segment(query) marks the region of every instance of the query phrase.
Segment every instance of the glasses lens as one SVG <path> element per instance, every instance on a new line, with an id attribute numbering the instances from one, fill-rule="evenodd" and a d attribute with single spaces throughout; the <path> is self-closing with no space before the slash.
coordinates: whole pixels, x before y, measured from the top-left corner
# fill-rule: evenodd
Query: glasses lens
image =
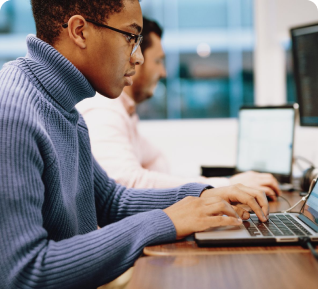
<path id="1" fill-rule="evenodd" d="M 131 56 L 135 53 L 139 46 L 142 42 L 143 36 L 141 35 L 139 35 L 137 41 L 138 42 L 135 42 L 131 55 Z"/>

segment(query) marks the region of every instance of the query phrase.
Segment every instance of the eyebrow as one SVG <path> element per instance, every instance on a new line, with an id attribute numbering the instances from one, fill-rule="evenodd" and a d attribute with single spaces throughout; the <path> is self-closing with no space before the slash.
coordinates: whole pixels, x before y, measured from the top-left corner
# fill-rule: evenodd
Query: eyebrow
<path id="1" fill-rule="evenodd" d="M 128 27 L 133 29 L 137 31 L 137 33 L 139 33 L 140 34 L 142 30 L 142 27 L 135 23 L 132 24 L 128 26 Z"/>

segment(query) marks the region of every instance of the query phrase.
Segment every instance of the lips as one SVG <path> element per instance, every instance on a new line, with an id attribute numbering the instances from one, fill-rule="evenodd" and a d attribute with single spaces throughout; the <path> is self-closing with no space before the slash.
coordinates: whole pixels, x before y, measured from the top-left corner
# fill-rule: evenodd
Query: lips
<path id="1" fill-rule="evenodd" d="M 128 72 L 124 75 L 125 79 L 125 86 L 131 86 L 133 83 L 133 81 L 131 77 L 134 75 L 135 75 L 136 72 L 135 71 L 131 71 L 129 72 Z"/>
<path id="2" fill-rule="evenodd" d="M 136 72 L 134 71 L 132 71 L 127 73 L 123 76 L 128 77 L 130 77 L 134 75 L 135 75 Z"/>

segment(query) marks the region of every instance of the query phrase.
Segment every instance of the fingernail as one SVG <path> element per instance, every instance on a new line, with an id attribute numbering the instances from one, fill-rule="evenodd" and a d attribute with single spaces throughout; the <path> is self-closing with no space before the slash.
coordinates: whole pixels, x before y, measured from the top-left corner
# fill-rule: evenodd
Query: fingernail
<path id="1" fill-rule="evenodd" d="M 266 222 L 267 220 L 267 216 L 266 218 L 264 214 L 263 213 L 263 218 Z"/>
<path id="2" fill-rule="evenodd" d="M 242 219 L 240 218 L 238 218 L 237 221 L 240 225 L 242 223 Z"/>

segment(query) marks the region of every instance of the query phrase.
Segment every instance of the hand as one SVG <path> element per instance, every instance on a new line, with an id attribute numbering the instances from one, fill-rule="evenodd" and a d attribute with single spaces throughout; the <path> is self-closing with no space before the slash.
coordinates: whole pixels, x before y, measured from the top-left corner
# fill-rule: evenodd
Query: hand
<path id="1" fill-rule="evenodd" d="M 230 204 L 223 199 L 219 197 L 200 198 L 196 197 L 187 197 L 164 210 L 163 210 L 169 217 L 174 224 L 177 234 L 177 239 L 181 239 L 195 232 L 203 231 L 211 227 L 226 226 L 238 226 L 242 224 L 240 217 Z M 238 212 L 242 212 L 239 209 Z"/>
<path id="2" fill-rule="evenodd" d="M 245 186 L 240 184 L 237 184 L 232 186 L 226 187 L 217 188 L 206 190 L 201 194 L 201 198 L 208 198 L 216 196 L 220 197 L 229 203 L 240 203 L 248 205 L 255 213 L 261 221 L 266 222 L 268 219 L 269 211 L 269 207 L 267 199 L 265 193 L 262 191 L 251 188 Z"/>
<path id="3" fill-rule="evenodd" d="M 249 172 L 242 173 L 235 175 L 229 179 L 232 185 L 236 184 L 240 184 L 239 183 L 252 188 L 264 191 L 267 196 L 271 199 L 275 201 L 276 199 L 276 195 L 280 196 L 281 194 L 281 190 L 279 189 L 279 185 L 277 181 L 273 175 L 272 174 L 264 173 L 259 173 L 250 171 L 251 172 Z"/>

